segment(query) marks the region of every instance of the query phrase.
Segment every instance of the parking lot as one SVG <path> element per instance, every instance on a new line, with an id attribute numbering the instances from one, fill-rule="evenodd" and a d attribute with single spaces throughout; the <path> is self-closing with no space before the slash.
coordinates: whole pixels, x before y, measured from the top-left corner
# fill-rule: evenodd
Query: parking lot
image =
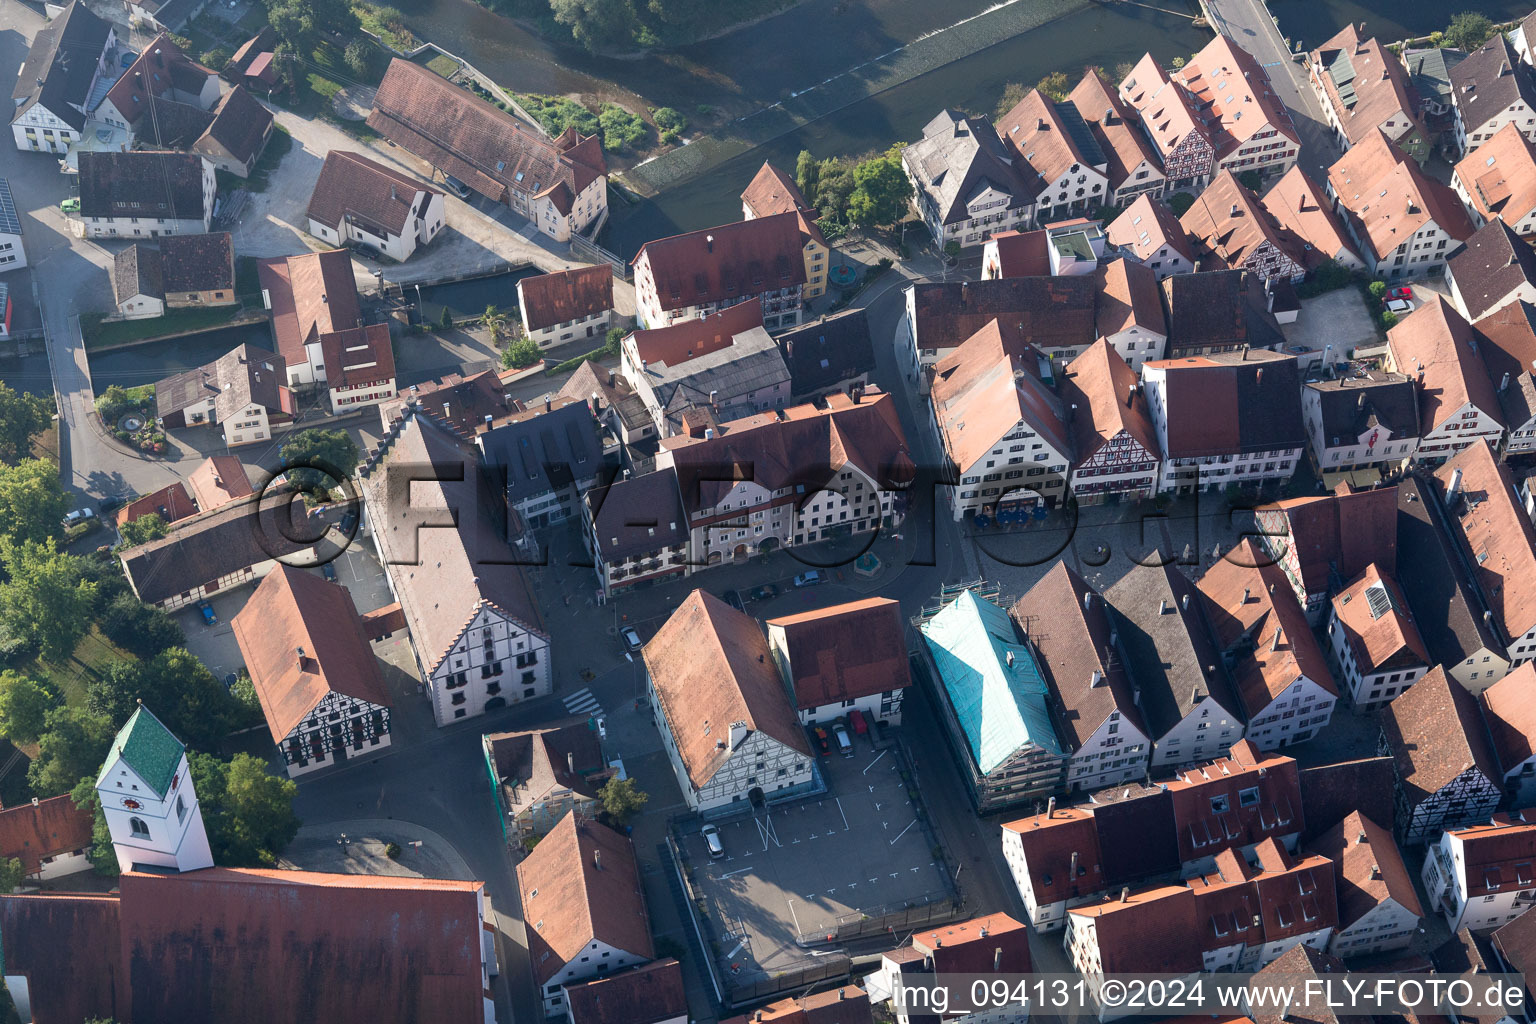
<path id="1" fill-rule="evenodd" d="M 787 969 L 814 955 L 796 943 L 801 935 L 810 940 L 834 929 L 839 918 L 879 915 L 906 902 L 919 902 L 947 891 L 942 868 L 936 863 L 928 835 L 918 822 L 908 787 L 891 752 L 875 750 L 866 737 L 855 737 L 855 756 L 820 758 L 829 786 L 825 794 L 758 810 L 754 815 L 719 824 L 724 856 L 711 860 L 697 830 L 681 838 L 695 871 L 694 884 L 707 908 L 707 924 L 714 930 L 713 949 L 725 971 L 743 978 Z"/>
<path id="2" fill-rule="evenodd" d="M 193 605 L 172 614 L 186 633 L 188 650 L 206 664 L 215 677 L 221 680 L 243 668 L 243 662 L 229 622 L 245 606 L 257 584 L 251 583 L 216 594 L 209 600 L 218 621 L 213 625 L 206 624 L 199 606 Z M 359 614 L 364 614 L 393 602 L 382 569 L 369 543 L 359 538 L 333 560 L 338 582 L 350 591 Z M 321 574 L 321 568 L 311 568 L 304 571 Z"/>

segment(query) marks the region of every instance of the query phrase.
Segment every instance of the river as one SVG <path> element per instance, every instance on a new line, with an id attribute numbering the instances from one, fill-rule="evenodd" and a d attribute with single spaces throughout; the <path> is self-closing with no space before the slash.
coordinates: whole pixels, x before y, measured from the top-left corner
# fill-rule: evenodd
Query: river
<path id="1" fill-rule="evenodd" d="M 573 47 L 555 47 L 518 24 L 465 0 L 397 0 L 421 35 L 465 57 L 497 80 L 518 91 L 579 93 L 589 97 L 637 96 L 650 105 L 673 105 L 691 116 L 702 101 L 736 115 L 762 108 L 994 6 L 994 0 L 808 0 L 783 14 L 713 40 L 633 60 L 600 59 Z M 1195 28 L 1187 17 L 1123 3 L 1101 3 L 1090 0 L 1024 0 L 1061 16 L 837 110 L 629 207 L 616 206 L 603 240 L 614 251 L 629 257 L 647 240 L 740 218 L 739 194 L 765 158 L 789 169 L 802 148 L 818 156 L 859 154 L 918 137 L 924 124 L 944 106 L 991 114 L 1007 82 L 1032 83 L 1057 68 L 1074 75 L 1087 64 L 1111 68 L 1149 51 L 1163 61 L 1198 50 L 1211 38 L 1208 30 Z M 1365 22 L 1367 31 L 1389 41 L 1443 27 L 1452 8 L 1434 0 L 1271 0 L 1283 33 L 1314 47 L 1350 22 Z M 1525 14 L 1529 7 L 1505 0 L 1456 3 L 1505 21 Z M 1195 12 L 1193 0 L 1148 0 L 1154 7 Z"/>

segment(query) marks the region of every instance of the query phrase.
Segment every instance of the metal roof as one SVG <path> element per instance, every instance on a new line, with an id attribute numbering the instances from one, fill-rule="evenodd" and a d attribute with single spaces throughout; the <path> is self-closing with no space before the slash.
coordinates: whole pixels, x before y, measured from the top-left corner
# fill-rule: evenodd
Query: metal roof
<path id="1" fill-rule="evenodd" d="M 8 180 L 0 178 L 0 233 L 21 234 L 22 230 L 19 218 L 9 185 Z"/>
<path id="2" fill-rule="evenodd" d="M 97 787 L 102 785 L 107 771 L 119 756 L 158 797 L 164 798 L 169 791 L 171 783 L 184 751 L 184 746 L 154 715 L 141 705 L 135 711 L 116 736 L 97 781 Z"/>
<path id="3" fill-rule="evenodd" d="M 1023 747 L 1033 744 L 1058 756 L 1064 755 L 1051 722 L 1047 702 L 1048 687 L 1029 647 L 1018 642 L 1013 623 L 1005 610 L 967 591 L 920 627 L 933 658 L 942 684 L 967 739 L 971 754 L 983 775 L 992 772 Z"/>

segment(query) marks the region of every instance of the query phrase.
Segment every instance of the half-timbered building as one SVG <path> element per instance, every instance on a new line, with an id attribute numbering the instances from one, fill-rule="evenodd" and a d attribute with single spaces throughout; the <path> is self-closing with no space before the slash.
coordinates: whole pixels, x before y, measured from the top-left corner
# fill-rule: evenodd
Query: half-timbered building
<path id="1" fill-rule="evenodd" d="M 1113 498 L 1139 500 L 1150 497 L 1156 489 L 1159 460 L 1157 441 L 1144 399 L 1139 392 L 1136 373 L 1106 340 L 1101 340 L 1066 366 L 1063 391 L 1070 413 L 1076 459 L 1070 475 L 1070 489 L 1081 504 L 1097 504 Z"/>

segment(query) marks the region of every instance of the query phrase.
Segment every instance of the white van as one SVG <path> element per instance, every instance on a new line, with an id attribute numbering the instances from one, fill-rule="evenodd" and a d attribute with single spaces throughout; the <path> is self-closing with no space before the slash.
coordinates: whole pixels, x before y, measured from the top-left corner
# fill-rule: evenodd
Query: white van
<path id="1" fill-rule="evenodd" d="M 725 853 L 718 828 L 710 823 L 701 829 L 701 834 L 705 841 L 709 855 L 711 859 L 718 859 L 723 857 Z"/>
<path id="2" fill-rule="evenodd" d="M 849 735 L 846 729 L 840 724 L 834 726 L 834 732 L 839 752 L 842 756 L 849 757 L 853 756 L 855 752 Z"/>

